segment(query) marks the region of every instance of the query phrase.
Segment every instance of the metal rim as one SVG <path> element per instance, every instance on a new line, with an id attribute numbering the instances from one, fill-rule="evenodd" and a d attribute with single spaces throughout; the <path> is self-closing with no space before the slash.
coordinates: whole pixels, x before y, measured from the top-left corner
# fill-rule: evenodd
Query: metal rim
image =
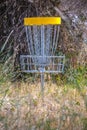
<path id="1" fill-rule="evenodd" d="M 24 25 L 27 26 L 40 25 L 60 25 L 61 23 L 61 18 L 59 17 L 30 17 L 28 18 L 24 18 Z"/>

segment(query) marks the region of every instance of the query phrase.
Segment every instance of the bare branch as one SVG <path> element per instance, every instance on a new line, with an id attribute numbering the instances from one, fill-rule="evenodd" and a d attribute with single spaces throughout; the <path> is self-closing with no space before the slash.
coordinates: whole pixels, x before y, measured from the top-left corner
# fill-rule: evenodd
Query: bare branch
<path id="1" fill-rule="evenodd" d="M 7 44 L 10 37 L 14 31 L 13 29 L 8 36 L 1 50 L 2 53 L 5 48 L 6 44 Z"/>

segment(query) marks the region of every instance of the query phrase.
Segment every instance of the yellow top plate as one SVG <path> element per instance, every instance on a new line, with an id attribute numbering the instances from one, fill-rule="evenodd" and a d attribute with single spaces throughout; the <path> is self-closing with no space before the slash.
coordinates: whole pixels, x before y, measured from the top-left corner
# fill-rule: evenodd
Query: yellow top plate
<path id="1" fill-rule="evenodd" d="M 31 17 L 29 18 L 24 18 L 24 24 L 25 26 L 32 25 L 30 26 L 37 25 L 60 25 L 61 23 L 61 18 L 59 17 Z"/>

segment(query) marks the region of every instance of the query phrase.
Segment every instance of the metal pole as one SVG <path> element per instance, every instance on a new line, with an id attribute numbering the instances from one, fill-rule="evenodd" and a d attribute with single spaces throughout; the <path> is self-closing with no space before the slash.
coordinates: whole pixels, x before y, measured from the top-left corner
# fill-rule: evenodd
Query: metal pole
<path id="1" fill-rule="evenodd" d="M 42 102 L 44 99 L 44 72 L 41 72 L 41 90 Z"/>
<path id="2" fill-rule="evenodd" d="M 44 43 L 45 38 L 44 31 L 44 25 L 42 25 L 41 28 L 41 52 L 42 60 L 41 58 L 42 63 L 41 70 L 41 89 L 42 99 L 42 103 L 44 99 L 44 66 L 43 65 L 45 58 L 44 59 L 45 53 L 45 49 L 44 51 L 45 48 L 44 47 L 45 41 Z"/>

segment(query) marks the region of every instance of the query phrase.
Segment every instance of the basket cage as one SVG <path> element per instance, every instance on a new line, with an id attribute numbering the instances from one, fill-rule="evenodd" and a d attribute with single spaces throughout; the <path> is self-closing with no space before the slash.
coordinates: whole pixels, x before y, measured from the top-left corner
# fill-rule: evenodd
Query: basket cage
<path id="1" fill-rule="evenodd" d="M 30 26 L 25 26 L 26 34 L 27 39 L 28 53 L 27 55 L 21 55 L 20 58 L 21 70 L 24 72 L 33 73 L 38 72 L 42 73 L 40 72 L 53 73 L 62 73 L 64 69 L 64 66 L 65 56 L 61 55 L 63 56 L 56 56 L 55 53 L 58 46 L 58 42 L 59 36 L 60 26 L 56 25 L 32 25 L 34 26 L 28 25 Z"/>

